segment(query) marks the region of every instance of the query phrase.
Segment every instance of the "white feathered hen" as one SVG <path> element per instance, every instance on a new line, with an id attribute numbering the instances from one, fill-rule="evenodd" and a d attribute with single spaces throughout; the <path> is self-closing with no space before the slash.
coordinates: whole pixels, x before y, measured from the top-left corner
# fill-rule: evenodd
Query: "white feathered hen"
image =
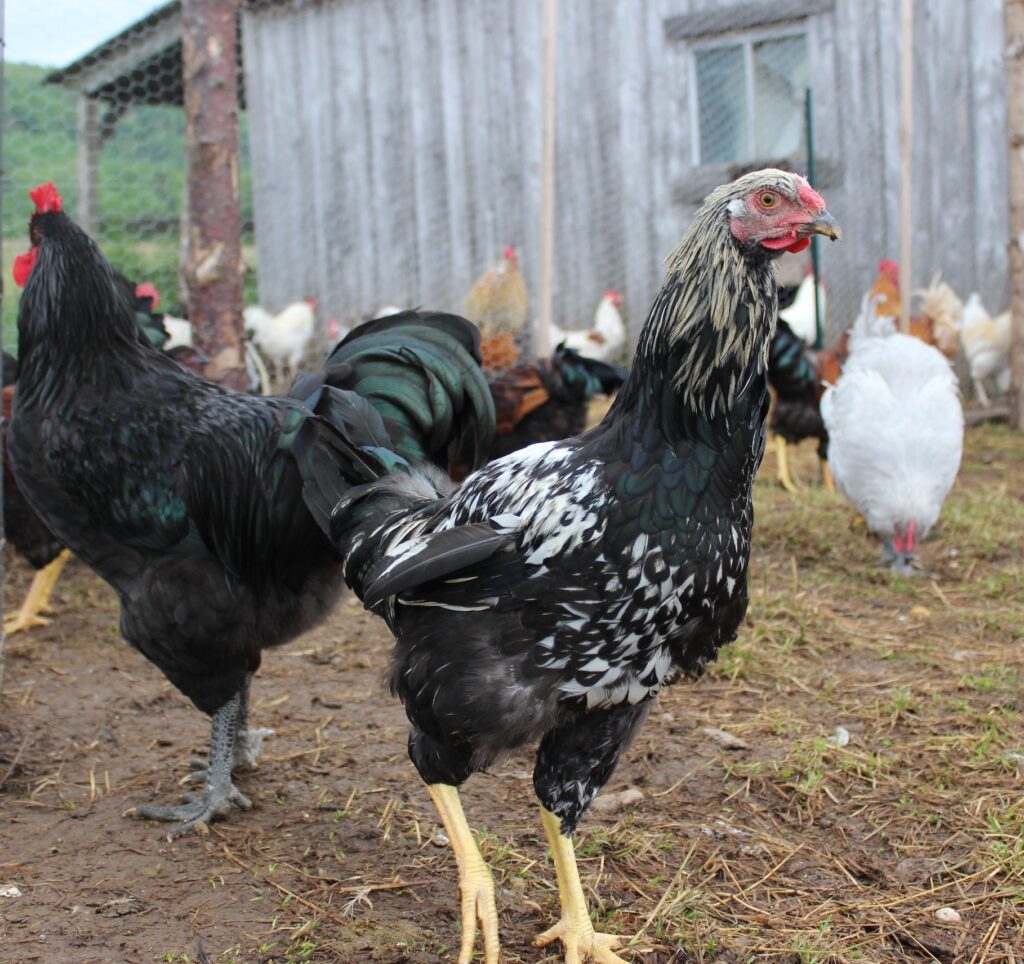
<path id="1" fill-rule="evenodd" d="M 1010 366 L 1011 316 L 1008 310 L 992 319 L 982 302 L 979 293 L 972 293 L 963 309 L 960 334 L 977 397 L 984 407 L 991 407 L 985 387 L 985 380 L 992 377 L 1000 394 L 1005 394 L 1010 388 Z"/>
<path id="2" fill-rule="evenodd" d="M 259 305 L 249 305 L 243 310 L 245 329 L 273 365 L 276 382 L 281 385 L 286 370 L 291 376 L 297 373 L 300 364 L 312 346 L 316 327 L 316 302 L 312 297 L 288 305 L 276 315 L 272 315 Z"/>
<path id="3" fill-rule="evenodd" d="M 874 305 L 866 303 L 851 332 L 849 354 L 840 379 L 822 396 L 821 412 L 829 434 L 829 464 L 838 489 L 861 511 L 870 530 L 885 538 L 886 554 L 896 571 L 910 572 L 917 543 L 927 536 L 955 479 L 961 459 L 964 421 L 956 378 L 948 361 L 938 349 L 910 336 L 896 333 L 893 318 L 875 318 Z"/>

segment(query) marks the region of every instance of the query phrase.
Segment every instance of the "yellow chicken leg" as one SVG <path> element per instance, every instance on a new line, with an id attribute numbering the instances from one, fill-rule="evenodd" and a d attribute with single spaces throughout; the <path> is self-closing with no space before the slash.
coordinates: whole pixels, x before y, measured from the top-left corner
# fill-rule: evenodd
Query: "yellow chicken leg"
<path id="1" fill-rule="evenodd" d="M 832 472 L 828 463 L 825 459 L 821 461 L 822 480 L 823 488 L 827 491 L 833 493 L 837 491 Z"/>
<path id="2" fill-rule="evenodd" d="M 461 896 L 462 936 L 458 964 L 468 964 L 472 959 L 476 933 L 476 922 L 479 917 L 484 940 L 484 964 L 498 964 L 499 956 L 498 917 L 491 874 L 480 853 L 465 817 L 456 787 L 439 783 L 426 785 L 440 815 L 457 861 Z"/>
<path id="3" fill-rule="evenodd" d="M 559 818 L 542 807 L 541 812 L 542 824 L 551 849 L 557 876 L 562 915 L 560 921 L 535 939 L 534 946 L 544 946 L 560 938 L 565 948 L 565 964 L 583 964 L 586 960 L 599 964 L 628 964 L 625 960 L 614 953 L 613 949 L 621 944 L 621 939 L 615 936 L 596 932 L 591 922 L 576 863 L 572 841 L 561 833 Z"/>
<path id="4" fill-rule="evenodd" d="M 775 435 L 775 441 L 777 472 L 778 481 L 786 491 L 795 494 L 797 491 L 797 487 L 790 473 L 788 462 L 787 441 L 781 436 Z"/>
<path id="5" fill-rule="evenodd" d="M 52 612 L 49 605 L 51 596 L 63 568 L 70 556 L 70 551 L 65 549 L 43 569 L 36 572 L 26 597 L 19 611 L 4 620 L 4 630 L 8 635 L 37 626 L 47 625 L 49 620 L 39 614 L 45 612 Z"/>

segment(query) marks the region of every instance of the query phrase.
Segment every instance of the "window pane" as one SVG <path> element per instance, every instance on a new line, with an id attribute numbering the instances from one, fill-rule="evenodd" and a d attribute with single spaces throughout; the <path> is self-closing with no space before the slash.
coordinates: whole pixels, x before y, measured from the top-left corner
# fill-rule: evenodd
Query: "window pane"
<path id="1" fill-rule="evenodd" d="M 743 49 L 740 45 L 732 45 L 696 51 L 696 64 L 701 163 L 747 160 L 749 152 L 748 124 Z"/>
<path id="2" fill-rule="evenodd" d="M 753 47 L 755 105 L 754 114 L 754 136 L 756 156 L 761 160 L 789 156 L 800 151 L 803 141 L 803 116 L 804 92 L 809 83 L 809 68 L 806 35 L 800 35 L 758 42 Z"/>

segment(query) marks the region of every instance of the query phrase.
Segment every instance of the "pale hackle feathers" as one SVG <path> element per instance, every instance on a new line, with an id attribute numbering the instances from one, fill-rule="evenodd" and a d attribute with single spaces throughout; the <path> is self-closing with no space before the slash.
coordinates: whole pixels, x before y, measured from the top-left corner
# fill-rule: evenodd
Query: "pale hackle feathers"
<path id="1" fill-rule="evenodd" d="M 941 275 L 936 274 L 927 288 L 914 291 L 921 298 L 920 313 L 932 321 L 932 330 L 936 345 L 947 358 L 955 358 L 961 347 L 960 331 L 963 319 L 964 303 L 949 284 L 941 280 Z"/>

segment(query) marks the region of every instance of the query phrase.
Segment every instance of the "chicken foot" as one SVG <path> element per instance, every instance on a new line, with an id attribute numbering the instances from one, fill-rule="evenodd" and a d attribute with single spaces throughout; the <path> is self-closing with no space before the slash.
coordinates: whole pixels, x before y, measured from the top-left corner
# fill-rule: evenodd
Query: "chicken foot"
<path id="1" fill-rule="evenodd" d="M 478 917 L 483 931 L 485 964 L 499 964 L 498 916 L 495 901 L 493 878 L 480 853 L 465 817 L 456 787 L 439 783 L 427 785 L 427 789 L 440 815 L 457 861 L 461 899 L 462 935 L 458 964 L 469 964 L 473 956 Z"/>
<path id="2" fill-rule="evenodd" d="M 239 692 L 215 712 L 212 719 L 208 769 L 205 773 L 204 785 L 200 791 L 186 795 L 186 804 L 168 807 L 137 806 L 129 813 L 137 819 L 151 819 L 165 821 L 180 821 L 180 825 L 169 830 L 168 838 L 173 839 L 191 830 L 205 833 L 210 822 L 217 817 L 227 815 L 235 805 L 244 810 L 252 809 L 252 802 L 234 786 L 231 777 L 234 759 L 239 712 L 242 696 Z"/>
<path id="3" fill-rule="evenodd" d="M 50 563 L 35 573 L 31 586 L 19 611 L 4 620 L 4 632 L 9 635 L 38 626 L 46 626 L 50 621 L 39 614 L 52 612 L 49 604 L 52 593 L 61 572 L 71 555 L 69 549 L 63 549 Z"/>
<path id="4" fill-rule="evenodd" d="M 599 964 L 628 964 L 613 951 L 621 944 L 621 938 L 613 935 L 596 932 L 591 921 L 579 876 L 571 839 L 562 834 L 559 817 L 542 807 L 541 818 L 544 831 L 551 849 L 556 870 L 561 908 L 561 918 L 557 924 L 534 939 L 534 946 L 545 946 L 557 939 L 561 940 L 565 949 L 565 964 L 581 964 L 587 960 Z"/>

